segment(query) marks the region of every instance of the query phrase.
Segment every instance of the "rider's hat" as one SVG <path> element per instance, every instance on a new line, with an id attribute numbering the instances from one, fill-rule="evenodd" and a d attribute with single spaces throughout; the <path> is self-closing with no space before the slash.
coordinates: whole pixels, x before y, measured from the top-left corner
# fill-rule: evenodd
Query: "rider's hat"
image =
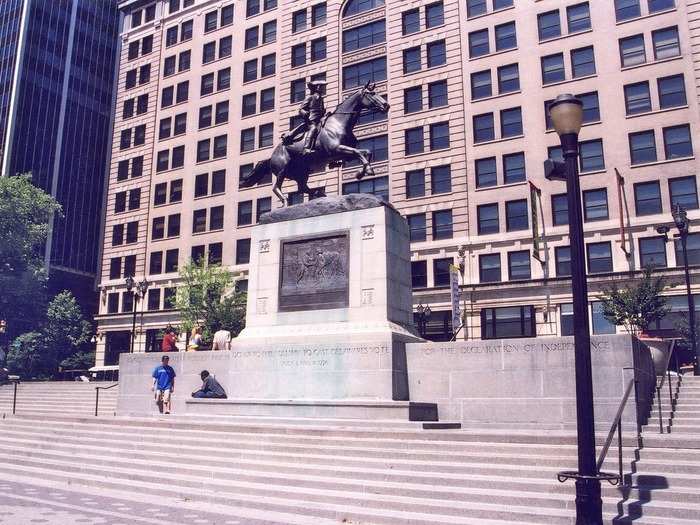
<path id="1" fill-rule="evenodd" d="M 310 88 L 317 87 L 322 87 L 327 85 L 327 82 L 322 80 L 311 80 L 307 82 L 307 86 Z"/>

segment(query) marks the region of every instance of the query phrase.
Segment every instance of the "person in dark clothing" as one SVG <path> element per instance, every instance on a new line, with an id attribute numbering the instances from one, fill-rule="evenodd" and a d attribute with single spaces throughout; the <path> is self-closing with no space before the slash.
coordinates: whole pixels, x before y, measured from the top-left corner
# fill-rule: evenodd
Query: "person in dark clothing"
<path id="1" fill-rule="evenodd" d="M 203 382 L 202 387 L 198 390 L 192 393 L 192 398 L 203 398 L 226 399 L 227 395 L 222 387 L 218 382 L 207 370 L 204 370 L 199 374 Z"/>

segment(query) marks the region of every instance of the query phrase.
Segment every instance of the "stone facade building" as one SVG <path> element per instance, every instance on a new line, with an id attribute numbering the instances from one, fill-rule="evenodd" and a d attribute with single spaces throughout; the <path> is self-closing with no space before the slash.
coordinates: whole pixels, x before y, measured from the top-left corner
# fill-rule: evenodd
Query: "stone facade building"
<path id="1" fill-rule="evenodd" d="M 545 180 L 542 161 L 559 155 L 559 138 L 546 120 L 545 103 L 565 91 L 582 96 L 586 121 L 581 132 L 581 176 L 594 334 L 616 331 L 601 315 L 595 297 L 606 285 L 636 279 L 645 265 L 653 263 L 672 285 L 683 283 L 682 262 L 673 245 L 655 233 L 659 224 L 671 224 L 671 205 L 679 201 L 697 219 L 697 197 L 698 61 L 700 1 L 696 0 L 548 0 L 234 0 L 123 0 L 119 79 L 104 237 L 97 363 L 116 363 L 119 351 L 128 351 L 133 299 L 123 284 L 127 275 L 151 282 L 145 298 L 136 304 L 139 320 L 135 351 L 157 349 L 158 331 L 178 318 L 171 307 L 179 268 L 192 258 L 223 264 L 237 274 L 238 287 L 245 290 L 251 226 L 276 203 L 268 181 L 253 188 L 239 188 L 240 176 L 269 156 L 281 133 L 292 125 L 308 79 L 327 80 L 326 106 L 332 108 L 352 90 L 372 80 L 391 105 L 390 115 L 365 114 L 355 131 L 361 146 L 373 151 L 376 176 L 356 182 L 356 165 L 312 175 L 311 186 L 325 186 L 327 194 L 370 192 L 386 198 L 410 221 L 414 302 L 430 305 L 433 312 L 425 327 L 428 339 L 451 338 L 449 264 L 464 264 L 462 295 L 467 323 L 457 337 L 479 338 L 562 335 L 572 331 L 564 183 Z M 690 264 L 700 264 L 700 232 L 689 237 Z M 668 288 L 674 312 L 684 310 L 683 286 Z M 671 317 L 653 328 L 663 331 L 673 328 Z M 284 185 L 285 192 L 296 191 L 293 183 Z"/>

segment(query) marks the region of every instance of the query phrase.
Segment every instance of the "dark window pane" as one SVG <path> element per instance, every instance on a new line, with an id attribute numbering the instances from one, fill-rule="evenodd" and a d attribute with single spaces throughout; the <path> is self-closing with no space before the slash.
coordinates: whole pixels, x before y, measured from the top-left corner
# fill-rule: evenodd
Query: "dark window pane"
<path id="1" fill-rule="evenodd" d="M 565 277 L 571 275 L 571 252 L 569 246 L 561 246 L 555 248 L 556 277 Z"/>
<path id="2" fill-rule="evenodd" d="M 563 54 L 560 53 L 547 56 L 541 58 L 542 80 L 543 84 L 548 84 L 565 80 L 565 74 Z"/>
<path id="3" fill-rule="evenodd" d="M 670 203 L 672 208 L 679 204 L 686 210 L 698 208 L 698 200 L 695 176 L 685 177 L 670 179 L 669 183 Z"/>
<path id="4" fill-rule="evenodd" d="M 557 37 L 561 35 L 560 19 L 558 10 L 555 10 L 544 13 L 538 14 L 538 29 L 539 39 L 543 40 Z"/>
<path id="5" fill-rule="evenodd" d="M 449 193 L 451 190 L 451 171 L 450 166 L 440 166 L 431 168 L 431 194 Z"/>
<path id="6" fill-rule="evenodd" d="M 471 95 L 472 99 L 478 99 L 492 96 L 491 71 L 486 69 L 485 71 L 477 72 L 471 74 Z"/>
<path id="7" fill-rule="evenodd" d="M 657 158 L 654 131 L 652 130 L 629 134 L 630 156 L 632 165 L 651 162 L 655 162 Z"/>
<path id="8" fill-rule="evenodd" d="M 520 89 L 518 64 L 511 64 L 509 65 L 498 67 L 498 73 L 499 93 L 503 94 L 509 92 L 517 91 Z"/>
<path id="9" fill-rule="evenodd" d="M 572 73 L 573 78 L 581 77 L 595 74 L 596 72 L 594 52 L 593 47 L 591 46 L 586 48 L 576 49 L 571 51 Z"/>
<path id="10" fill-rule="evenodd" d="M 646 81 L 624 86 L 624 91 L 626 110 L 627 114 L 629 115 L 651 111 L 652 108 L 649 87 L 649 83 Z"/>
<path id="11" fill-rule="evenodd" d="M 500 282 L 501 280 L 500 254 L 484 254 L 479 256 L 479 275 L 481 283 L 494 282 Z"/>
<path id="12" fill-rule="evenodd" d="M 478 188 L 496 186 L 497 184 L 497 173 L 496 160 L 495 156 L 490 158 L 480 159 L 475 160 L 476 185 Z"/>
<path id="13" fill-rule="evenodd" d="M 413 170 L 406 173 L 406 197 L 409 198 L 421 197 L 425 195 L 425 174 L 424 170 Z"/>
<path id="14" fill-rule="evenodd" d="M 666 251 L 666 242 L 664 237 L 652 237 L 648 238 L 639 238 L 640 264 L 641 268 L 654 267 L 661 267 L 663 268 L 667 266 Z"/>
<path id="15" fill-rule="evenodd" d="M 646 59 L 643 34 L 639 34 L 619 40 L 621 63 L 623 67 L 628 67 L 640 64 L 645 63 Z"/>
<path id="16" fill-rule="evenodd" d="M 442 210 L 440 211 L 433 212 L 433 239 L 436 240 L 452 238 L 453 234 L 452 210 Z"/>
<path id="17" fill-rule="evenodd" d="M 610 242 L 602 242 L 600 243 L 591 243 L 586 246 L 588 263 L 588 272 L 592 274 L 595 273 L 613 272 L 613 268 L 611 246 Z"/>
<path id="18" fill-rule="evenodd" d="M 523 200 L 512 201 L 506 202 L 506 230 L 509 231 L 525 230 L 529 228 L 529 212 L 527 200 L 523 199 Z"/>
<path id="19" fill-rule="evenodd" d="M 693 155 L 693 149 L 690 134 L 690 129 L 688 125 L 682 125 L 680 126 L 669 127 L 663 129 L 664 144 L 665 150 L 665 155 L 667 159 L 689 157 Z"/>
<path id="20" fill-rule="evenodd" d="M 487 29 L 476 31 L 469 33 L 469 50 L 470 58 L 481 56 L 488 54 L 490 51 L 489 47 L 488 30 Z"/>
<path id="21" fill-rule="evenodd" d="M 509 154 L 503 156 L 504 182 L 506 184 L 521 182 L 526 181 L 525 160 L 524 153 L 520 152 L 520 153 Z"/>
<path id="22" fill-rule="evenodd" d="M 583 192 L 584 221 L 588 221 L 607 220 L 609 217 L 608 212 L 607 193 L 607 189 L 597 189 L 593 190 L 588 190 Z"/>
<path id="23" fill-rule="evenodd" d="M 635 208 L 637 216 L 654 214 L 662 212 L 662 206 L 660 188 L 658 181 L 651 181 L 653 182 L 639 183 L 634 185 Z"/>
<path id="24" fill-rule="evenodd" d="M 477 207 L 478 233 L 481 235 L 490 234 L 499 232 L 499 225 L 498 204 L 485 204 Z"/>
<path id="25" fill-rule="evenodd" d="M 405 35 L 413 33 L 420 31 L 420 16 L 419 9 L 413 9 L 408 11 L 407 11 L 402 14 L 402 34 Z"/>
<path id="26" fill-rule="evenodd" d="M 425 214 L 418 214 L 414 215 L 409 215 L 407 219 L 409 227 L 409 237 L 411 242 L 420 242 L 426 240 L 426 218 Z"/>
<path id="27" fill-rule="evenodd" d="M 412 288 L 423 288 L 427 287 L 427 261 L 412 261 L 411 264 Z"/>
<path id="28" fill-rule="evenodd" d="M 684 76 L 682 74 L 673 76 L 661 78 L 658 79 L 658 85 L 660 108 L 662 109 L 672 107 L 685 106 L 687 102 L 685 90 Z"/>
<path id="29" fill-rule="evenodd" d="M 529 251 L 525 250 L 525 251 L 512 252 L 508 253 L 508 262 L 509 280 L 527 280 L 531 278 L 530 255 Z"/>

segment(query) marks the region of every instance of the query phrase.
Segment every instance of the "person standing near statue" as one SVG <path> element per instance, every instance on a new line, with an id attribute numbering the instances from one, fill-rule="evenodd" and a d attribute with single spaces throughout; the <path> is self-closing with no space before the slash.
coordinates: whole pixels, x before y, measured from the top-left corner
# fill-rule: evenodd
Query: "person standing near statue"
<path id="1" fill-rule="evenodd" d="M 300 107 L 298 114 L 305 119 L 303 123 L 287 133 L 283 134 L 282 139 L 285 144 L 291 144 L 301 132 L 306 132 L 304 143 L 304 149 L 303 153 L 307 154 L 313 151 L 315 147 L 315 142 L 321 127 L 321 123 L 326 113 L 323 92 L 326 82 L 317 80 L 307 82 L 309 94 Z"/>
<path id="2" fill-rule="evenodd" d="M 170 408 L 171 396 L 174 390 L 174 386 L 176 374 L 174 370 L 169 364 L 169 357 L 165 354 L 161 360 L 161 364 L 154 369 L 152 374 L 153 382 L 151 389 L 155 394 L 155 401 L 161 413 L 170 414 Z"/>

